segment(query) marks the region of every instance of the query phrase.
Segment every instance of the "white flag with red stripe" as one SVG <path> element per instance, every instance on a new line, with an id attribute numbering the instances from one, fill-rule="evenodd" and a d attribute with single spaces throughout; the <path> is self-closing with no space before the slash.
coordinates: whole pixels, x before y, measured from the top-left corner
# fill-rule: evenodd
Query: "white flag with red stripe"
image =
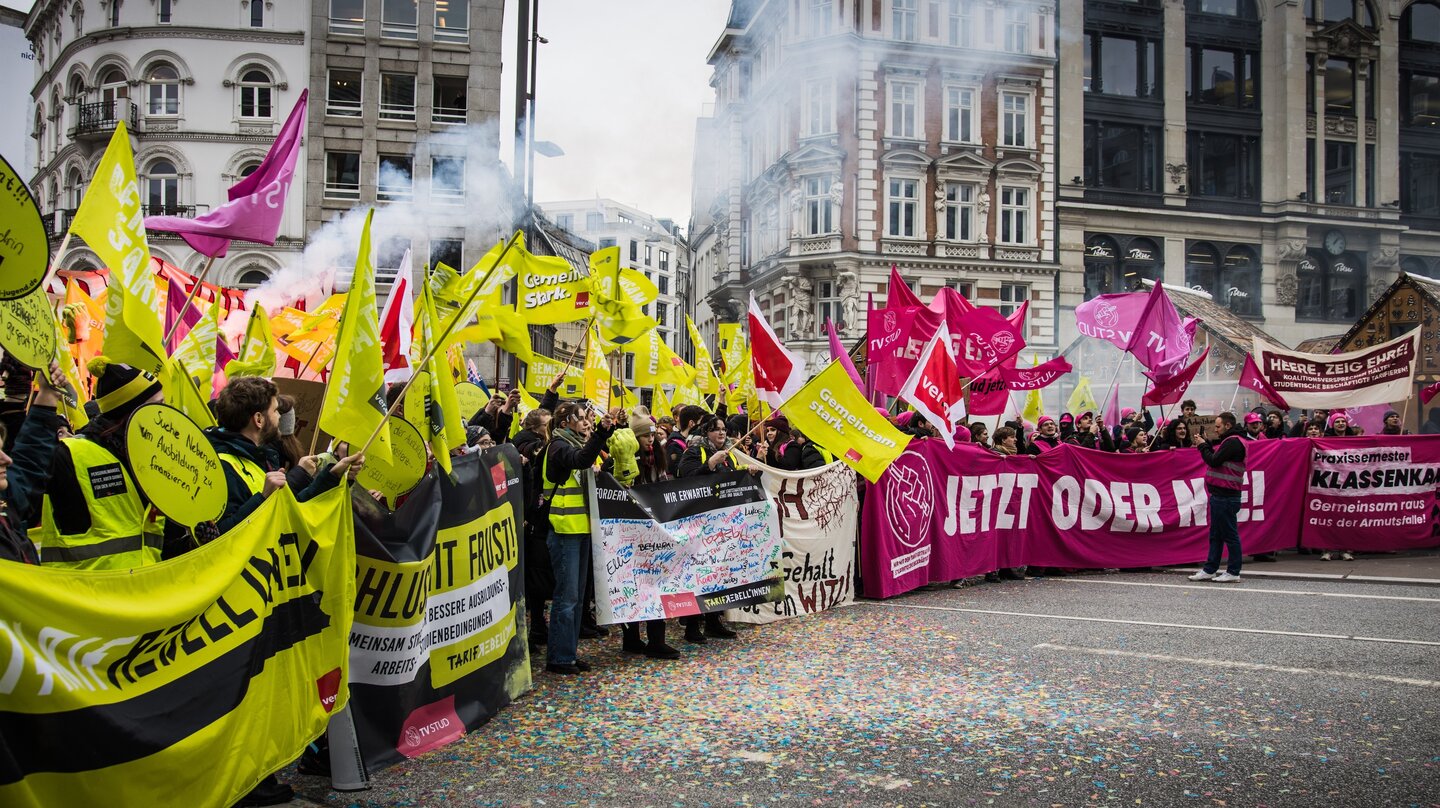
<path id="1" fill-rule="evenodd" d="M 752 363 L 757 395 L 773 408 L 778 408 L 805 385 L 807 380 L 806 363 L 802 357 L 786 348 L 780 341 L 760 310 L 752 292 L 750 297 L 748 315 Z"/>
<path id="2" fill-rule="evenodd" d="M 918 413 L 935 425 L 949 448 L 953 448 L 955 425 L 966 413 L 964 394 L 966 383 L 961 379 L 959 367 L 951 351 L 951 342 L 947 326 L 943 322 L 927 344 L 913 370 L 899 391 L 898 397 L 913 406 Z"/>
<path id="3" fill-rule="evenodd" d="M 385 369 L 384 379 L 388 383 L 404 383 L 414 374 L 410 362 L 414 321 L 414 309 L 410 288 L 412 269 L 411 251 L 407 249 L 403 256 L 394 282 L 380 319 L 380 331 Z"/>

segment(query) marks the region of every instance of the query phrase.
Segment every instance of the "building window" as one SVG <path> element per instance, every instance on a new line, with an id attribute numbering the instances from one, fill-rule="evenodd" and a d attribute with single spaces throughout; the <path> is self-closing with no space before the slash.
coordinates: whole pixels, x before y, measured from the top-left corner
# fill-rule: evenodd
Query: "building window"
<path id="1" fill-rule="evenodd" d="M 999 293 L 999 301 L 998 310 L 1001 315 L 1007 318 L 1011 317 L 1029 298 L 1030 287 L 1026 284 L 1008 283 L 1001 283 Z"/>
<path id="2" fill-rule="evenodd" d="M 632 265 L 639 262 L 639 243 L 634 240 L 629 240 L 629 260 Z"/>
<path id="3" fill-rule="evenodd" d="M 413 157 L 406 155 L 380 155 L 377 188 L 377 198 L 383 201 L 407 200 L 413 198 Z"/>
<path id="4" fill-rule="evenodd" d="M 947 31 L 947 41 L 950 46 L 957 47 L 973 47 L 973 33 L 974 18 L 973 0 L 948 0 Z"/>
<path id="5" fill-rule="evenodd" d="M 826 335 L 825 322 L 830 321 L 838 327 L 843 326 L 843 320 L 841 302 L 838 293 L 838 285 L 835 281 L 823 280 L 815 284 L 816 300 L 815 335 Z"/>
<path id="6" fill-rule="evenodd" d="M 1004 49 L 1011 53 L 1025 53 L 1029 50 L 1028 46 L 1029 24 L 1030 11 L 1028 6 L 1012 4 L 1006 7 L 1005 20 Z"/>
<path id="7" fill-rule="evenodd" d="M 462 239 L 432 239 L 430 243 L 430 267 L 436 267 L 443 263 L 449 267 L 463 271 L 466 269 L 463 260 L 463 253 L 464 243 Z"/>
<path id="8" fill-rule="evenodd" d="M 416 0 L 383 0 L 382 10 L 381 37 L 413 40 L 417 38 L 418 22 L 418 9 Z"/>
<path id="9" fill-rule="evenodd" d="M 1158 97 L 1158 43 L 1153 40 L 1087 32 L 1084 37 L 1084 91 L 1092 93 L 1128 97 Z"/>
<path id="10" fill-rule="evenodd" d="M 592 231 L 602 229 L 605 224 L 605 217 L 603 212 L 588 212 L 586 218 L 586 227 L 587 231 Z"/>
<path id="11" fill-rule="evenodd" d="M 669 305 L 662 301 L 655 302 L 655 319 L 658 326 L 667 326 L 669 322 Z"/>
<path id="12" fill-rule="evenodd" d="M 555 216 L 555 223 L 557 228 L 568 231 L 573 231 L 573 214 L 559 214 Z"/>
<path id="13" fill-rule="evenodd" d="M 341 34 L 364 35 L 364 0 L 329 0 L 330 5 L 329 22 L 329 29 L 331 33 Z"/>
<path id="14" fill-rule="evenodd" d="M 387 120 L 415 121 L 415 84 L 416 78 L 413 74 L 381 73 L 381 84 L 380 117 Z"/>
<path id="15" fill-rule="evenodd" d="M 260 28 L 264 27 L 264 0 L 250 0 L 249 7 L 249 25 L 253 28 Z"/>
<path id="16" fill-rule="evenodd" d="M 670 253 L 665 250 L 659 250 L 658 270 L 663 273 L 669 271 L 670 267 Z"/>
<path id="17" fill-rule="evenodd" d="M 465 197 L 466 183 L 466 168 L 465 159 L 460 157 L 433 157 L 432 162 L 432 198 L 447 200 L 457 204 Z"/>
<path id="18" fill-rule="evenodd" d="M 175 116 L 179 115 L 180 91 L 180 76 L 174 67 L 168 64 L 162 63 L 151 68 L 147 78 L 147 105 L 146 112 L 148 116 Z"/>
<path id="19" fill-rule="evenodd" d="M 1085 154 L 1085 182 L 1087 186 L 1111 190 L 1153 192 L 1159 190 L 1160 152 L 1161 137 L 1157 128 L 1087 121 L 1084 126 Z"/>
<path id="20" fill-rule="evenodd" d="M 807 80 L 805 87 L 805 124 L 804 135 L 809 136 L 832 135 L 836 130 L 834 110 L 834 100 L 835 92 L 833 78 Z"/>
<path id="21" fill-rule="evenodd" d="M 802 214 L 804 218 L 802 231 L 805 236 L 816 236 L 834 233 L 835 216 L 830 191 L 833 180 L 832 175 L 819 175 L 803 177 L 803 203 Z"/>
<path id="22" fill-rule="evenodd" d="M 1029 107 L 1030 96 L 1025 93 L 1006 91 L 1001 93 L 1002 145 L 1007 147 L 1030 148 L 1031 142 Z"/>
<path id="23" fill-rule="evenodd" d="M 894 39 L 913 42 L 918 40 L 918 0 L 892 0 L 892 32 Z"/>
<path id="24" fill-rule="evenodd" d="M 147 168 L 145 179 L 146 201 L 146 215 L 176 215 L 179 211 L 179 173 L 174 163 L 163 157 L 150 162 Z"/>
<path id="25" fill-rule="evenodd" d="M 1347 19 L 1352 19 L 1364 28 L 1374 28 L 1374 14 L 1367 0 L 1304 0 L 1303 13 L 1307 19 L 1320 24 L 1337 22 Z"/>
<path id="26" fill-rule="evenodd" d="M 978 127 L 976 98 L 978 91 L 972 87 L 946 86 L 945 91 L 945 140 L 958 143 L 972 143 L 977 142 Z"/>
<path id="27" fill-rule="evenodd" d="M 110 0 L 107 12 L 107 23 L 109 27 L 119 27 L 121 23 L 120 20 L 120 12 L 121 0 Z M 77 36 L 79 33 L 79 24 L 77 20 Z"/>
<path id="28" fill-rule="evenodd" d="M 1195 196 L 1241 199 L 1256 199 L 1259 191 L 1260 152 L 1259 139 L 1255 137 L 1206 132 L 1191 130 L 1187 137 L 1187 158 L 1190 185 L 1189 192 Z"/>
<path id="29" fill-rule="evenodd" d="M 360 156 L 358 152 L 327 152 L 324 196 L 329 199 L 337 199 L 358 200 L 360 195 L 359 173 L 360 169 Z"/>
<path id="30" fill-rule="evenodd" d="M 834 5 L 834 0 L 809 0 L 809 20 L 810 32 L 812 36 L 824 36 L 830 34 L 835 16 Z"/>
<path id="31" fill-rule="evenodd" d="M 1185 275 L 1185 283 L 1190 288 L 1210 294 L 1214 301 L 1241 316 L 1258 316 L 1260 312 L 1260 273 L 1254 250 L 1245 246 L 1236 246 L 1229 249 L 1222 262 L 1219 248 L 1207 242 L 1193 242 L 1187 247 Z"/>
<path id="32" fill-rule="evenodd" d="M 1355 79 L 1353 63 L 1348 59 L 1329 57 L 1325 63 L 1324 78 L 1325 114 L 1330 115 L 1353 117 L 1356 113 L 1354 102 L 1355 96 Z"/>
<path id="33" fill-rule="evenodd" d="M 1231 50 L 1194 46 L 1188 46 L 1187 51 L 1187 101 L 1192 104 L 1250 109 L 1258 107 L 1258 53 L 1251 51 Z"/>
<path id="34" fill-rule="evenodd" d="M 1187 7 L 1190 12 L 1240 18 L 1250 20 L 1258 19 L 1254 0 L 1188 0 Z"/>
<path id="35" fill-rule="evenodd" d="M 1401 171 L 1401 207 L 1406 214 L 1436 217 L 1440 217 L 1440 184 L 1435 181 L 1435 177 L 1440 177 L 1440 154 L 1419 152 L 1402 152 L 1400 161 Z"/>
<path id="36" fill-rule="evenodd" d="M 468 43 L 469 39 L 468 4 L 469 0 L 435 0 L 435 38 L 436 42 Z"/>
<path id="37" fill-rule="evenodd" d="M 328 74 L 327 114 L 336 116 L 359 117 L 362 113 L 362 73 L 358 71 L 333 69 Z"/>
<path id="38" fill-rule="evenodd" d="M 1402 13 L 1399 37 L 1402 42 L 1411 42 L 1440 44 L 1440 4 L 1431 0 L 1417 0 Z"/>
<path id="39" fill-rule="evenodd" d="M 1411 126 L 1440 127 L 1440 75 L 1431 75 L 1403 70 L 1401 76 L 1402 100 L 1402 119 L 1404 124 Z"/>
<path id="40" fill-rule="evenodd" d="M 1354 182 L 1355 152 L 1356 144 L 1349 142 L 1326 140 L 1325 145 L 1325 200 L 1328 204 L 1355 205 L 1355 186 Z"/>
<path id="41" fill-rule="evenodd" d="M 644 255 L 644 263 L 647 267 L 653 265 L 653 245 L 647 243 L 645 246 Z"/>
<path id="42" fill-rule="evenodd" d="M 615 247 L 617 246 L 617 240 L 614 238 L 607 238 L 599 238 L 598 245 L 600 249 L 605 249 Z"/>
<path id="43" fill-rule="evenodd" d="M 268 120 L 273 118 L 272 89 L 271 77 L 264 71 L 257 69 L 249 69 L 240 78 L 240 116 L 243 118 Z"/>
<path id="44" fill-rule="evenodd" d="M 434 80 L 432 120 L 436 123 L 451 124 L 464 124 L 467 120 L 467 96 L 466 79 L 462 77 L 450 77 L 436 75 Z"/>
<path id="45" fill-rule="evenodd" d="M 399 276 L 399 270 L 403 264 L 406 253 L 412 249 L 412 242 L 408 237 L 396 236 L 380 240 L 376 250 L 375 282 L 379 285 L 389 285 L 395 283 Z"/>
<path id="46" fill-rule="evenodd" d="M 903 238 L 918 238 L 919 181 L 915 179 L 893 178 L 887 181 L 887 227 L 886 231 L 889 236 Z"/>
<path id="47" fill-rule="evenodd" d="M 656 278 L 658 292 L 662 295 L 669 295 L 669 276 L 662 274 Z"/>
<path id="48" fill-rule="evenodd" d="M 891 80 L 887 86 L 887 94 L 889 98 L 888 110 L 887 131 L 889 137 L 900 139 L 923 139 L 919 129 L 920 113 L 920 85 L 919 81 L 903 80 Z"/>
<path id="49" fill-rule="evenodd" d="M 976 216 L 977 212 L 976 205 L 977 185 L 970 183 L 950 182 L 945 185 L 945 199 L 943 237 L 952 241 L 968 242 L 977 240 Z"/>
<path id="50" fill-rule="evenodd" d="M 242 179 L 251 175 L 260 167 L 261 163 L 259 162 L 250 162 L 242 166 L 237 175 Z"/>
<path id="51" fill-rule="evenodd" d="M 157 20 L 158 24 L 170 24 L 172 20 L 172 0 L 158 0 L 157 5 Z"/>
<path id="52" fill-rule="evenodd" d="M 1031 243 L 1033 238 L 1031 231 L 1031 192 L 1029 188 L 1001 185 L 1000 190 L 1000 223 L 999 244 L 1026 245 Z"/>
<path id="53" fill-rule="evenodd" d="M 252 268 L 248 268 L 238 276 L 235 286 L 235 288 L 243 290 L 253 289 L 263 285 L 269 280 L 269 274 L 262 269 Z"/>
<path id="54" fill-rule="evenodd" d="M 1296 307 L 1296 319 L 1315 319 L 1339 321 L 1352 321 L 1361 313 L 1365 304 L 1366 268 L 1359 258 L 1350 252 L 1334 257 L 1313 251 L 1300 260 L 1297 274 L 1299 283 Z"/>

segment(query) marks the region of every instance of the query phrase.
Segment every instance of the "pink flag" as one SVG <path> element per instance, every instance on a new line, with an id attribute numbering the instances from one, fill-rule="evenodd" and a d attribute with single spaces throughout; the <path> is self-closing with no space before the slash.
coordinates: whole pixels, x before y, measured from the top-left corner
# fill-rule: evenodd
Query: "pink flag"
<path id="1" fill-rule="evenodd" d="M 1119 384 L 1114 384 L 1111 389 L 1105 405 L 1103 413 L 1104 423 L 1107 427 L 1120 424 L 1122 416 L 1119 403 Z"/>
<path id="2" fill-rule="evenodd" d="M 1261 373 L 1254 359 L 1253 354 L 1247 354 L 1245 363 L 1238 381 L 1238 385 L 1259 393 L 1266 399 L 1281 409 L 1291 409 L 1285 399 L 1278 393 Z"/>
<path id="3" fill-rule="evenodd" d="M 1198 370 L 1202 367 L 1208 355 L 1208 345 L 1196 360 L 1179 372 L 1163 379 L 1157 379 L 1151 389 L 1145 393 L 1142 399 L 1143 406 L 1157 406 L 1174 404 L 1183 399 Z"/>
<path id="4" fill-rule="evenodd" d="M 919 306 L 923 305 L 917 295 L 910 288 L 900 275 L 896 266 L 892 263 L 886 297 L 886 308 L 902 308 L 910 306 Z"/>
<path id="5" fill-rule="evenodd" d="M 193 326 L 200 320 L 208 306 L 193 305 L 185 307 L 188 291 L 183 285 L 172 278 L 167 285 L 165 332 L 171 335 L 169 343 L 165 348 L 172 355 Z M 174 327 L 178 318 L 182 321 L 180 327 Z M 184 317 L 180 316 L 184 308 Z"/>
<path id="6" fill-rule="evenodd" d="M 986 306 L 972 307 L 968 311 L 956 313 L 953 308 L 947 308 L 947 320 L 962 376 L 974 379 L 983 376 L 998 365 L 1015 355 L 1025 347 L 1026 342 L 1020 328 L 993 308 Z M 946 289 L 961 301 L 965 300 L 952 290 Z"/>
<path id="7" fill-rule="evenodd" d="M 1074 370 L 1071 364 L 1063 357 L 1058 357 L 1031 368 L 1019 368 L 1010 363 L 1001 366 L 1000 371 L 1009 390 L 1027 391 L 1041 389 L 1048 386 Z"/>
<path id="8" fill-rule="evenodd" d="M 1148 300 L 1125 348 L 1145 367 L 1164 376 L 1171 375 L 1188 359 L 1193 342 L 1194 330 L 1199 321 L 1183 320 L 1163 289 L 1163 284 L 1156 283 L 1148 296 Z"/>
<path id="9" fill-rule="evenodd" d="M 403 383 L 411 377 L 413 370 L 410 364 L 410 354 L 413 337 L 414 320 L 413 301 L 409 286 L 412 273 L 412 254 L 408 248 L 402 257 L 395 281 L 380 317 L 380 339 L 383 350 L 386 383 Z"/>
<path id="10" fill-rule="evenodd" d="M 953 448 L 954 442 L 955 422 L 966 414 L 964 399 L 965 386 L 961 380 L 956 363 L 950 352 L 951 339 L 943 324 L 926 345 L 914 369 L 901 387 L 899 397 L 913 406 L 916 411 L 937 427 L 947 446 Z"/>
<path id="11" fill-rule="evenodd" d="M 146 229 L 177 233 L 195 250 L 208 256 L 224 257 L 231 239 L 273 245 L 276 240 L 304 131 L 308 90 L 304 90 L 260 166 L 228 190 L 229 201 L 206 214 L 193 218 L 170 216 L 145 217 Z"/>
<path id="12" fill-rule="evenodd" d="M 752 293 L 749 300 L 748 320 L 751 348 L 752 363 L 757 394 L 773 408 L 777 409 L 806 383 L 807 375 L 804 359 L 783 345 L 765 319 Z"/>
<path id="13" fill-rule="evenodd" d="M 970 415 L 998 415 L 1003 414 L 1009 401 L 1009 392 L 1003 377 L 1004 369 L 1002 365 L 992 369 L 982 376 L 971 381 L 969 387 L 969 399 L 967 409 Z"/>
<path id="14" fill-rule="evenodd" d="M 1077 306 L 1075 311 L 1077 328 L 1082 335 L 1106 340 L 1122 350 L 1126 350 L 1132 338 L 1149 299 L 1149 295 L 1141 292 L 1100 295 Z"/>
<path id="15" fill-rule="evenodd" d="M 1440 382 L 1437 382 L 1422 389 L 1420 393 L 1420 397 L 1422 405 L 1427 405 L 1438 395 L 1440 395 Z"/>
<path id="16" fill-rule="evenodd" d="M 844 348 L 836 331 L 833 322 L 827 316 L 826 325 L 830 352 L 832 360 L 839 360 L 847 373 L 855 384 L 857 389 L 865 389 L 858 372 L 849 354 Z"/>

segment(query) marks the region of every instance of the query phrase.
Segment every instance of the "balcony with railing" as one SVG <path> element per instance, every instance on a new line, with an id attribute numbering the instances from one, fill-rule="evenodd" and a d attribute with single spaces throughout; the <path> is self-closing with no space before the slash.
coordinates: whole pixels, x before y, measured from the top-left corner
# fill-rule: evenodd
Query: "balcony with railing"
<path id="1" fill-rule="evenodd" d="M 142 205 L 142 216 L 167 216 L 185 218 L 193 218 L 208 212 L 208 205 L 193 205 L 164 204 L 160 205 Z"/>
<path id="2" fill-rule="evenodd" d="M 78 114 L 76 120 L 75 137 L 85 139 L 96 139 L 110 136 L 123 120 L 131 132 L 137 131 L 139 117 L 137 105 L 127 98 L 117 98 L 112 100 L 88 103 L 78 105 Z"/>
<path id="3" fill-rule="evenodd" d="M 455 124 L 462 125 L 467 122 L 467 110 L 463 107 L 448 107 L 436 105 L 433 109 L 432 118 L 434 123 L 441 124 Z"/>
<path id="4" fill-rule="evenodd" d="M 68 231 L 69 227 L 75 216 L 77 209 L 59 209 L 48 213 L 43 216 L 43 220 L 47 236 L 52 237 L 62 236 Z"/>

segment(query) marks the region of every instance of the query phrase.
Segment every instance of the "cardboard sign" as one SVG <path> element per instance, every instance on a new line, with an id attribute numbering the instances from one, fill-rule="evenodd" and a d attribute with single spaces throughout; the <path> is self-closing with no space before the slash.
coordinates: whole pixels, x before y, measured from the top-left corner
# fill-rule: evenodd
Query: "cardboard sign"
<path id="1" fill-rule="evenodd" d="M 148 499 L 169 518 L 183 525 L 192 526 L 217 519 L 224 512 L 227 496 L 225 475 L 218 455 L 199 427 L 176 408 L 163 404 L 147 404 L 136 410 L 128 420 L 126 428 L 127 447 L 135 480 Z"/>
<path id="2" fill-rule="evenodd" d="M 357 476 L 356 482 L 368 490 L 378 491 L 393 503 L 397 498 L 413 489 L 424 476 L 428 460 L 425 441 L 418 430 L 408 422 L 392 417 L 389 421 L 393 459 L 392 463 L 385 463 L 375 456 L 366 456 L 364 467 Z"/>
<path id="3" fill-rule="evenodd" d="M 28 367 L 43 371 L 57 352 L 57 335 L 53 311 L 44 290 L 36 287 L 33 291 L 15 300 L 0 300 L 0 348 Z M 0 276 L 4 273 L 6 262 L 0 265 Z"/>
<path id="4" fill-rule="evenodd" d="M 315 431 L 325 391 L 325 384 L 318 381 L 283 378 L 272 378 L 280 394 L 291 396 L 295 401 L 296 427 L 295 435 L 302 447 L 309 448 L 312 435 Z M 326 448 L 326 440 L 321 439 L 317 445 L 317 450 L 322 451 Z M 322 433 L 322 438 L 330 437 Z"/>
<path id="5" fill-rule="evenodd" d="M 20 175 L 7 160 L 0 156 L 0 300 L 10 301 L 22 298 L 38 289 L 49 267 L 49 244 L 43 220 L 37 203 Z"/>

